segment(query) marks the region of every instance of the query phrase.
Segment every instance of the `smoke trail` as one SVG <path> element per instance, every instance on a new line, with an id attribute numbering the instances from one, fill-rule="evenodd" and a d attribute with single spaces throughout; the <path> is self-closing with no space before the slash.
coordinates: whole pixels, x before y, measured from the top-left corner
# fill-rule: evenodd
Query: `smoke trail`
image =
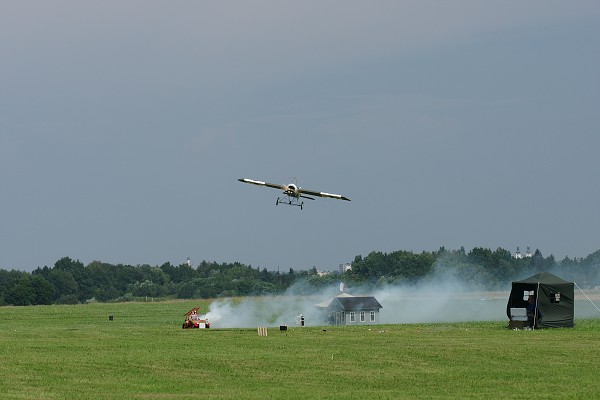
<path id="1" fill-rule="evenodd" d="M 458 279 L 442 266 L 436 266 L 435 271 L 429 279 L 417 285 L 390 285 L 375 289 L 348 285 L 347 293 L 357 296 L 374 296 L 383 307 L 380 311 L 380 323 L 385 324 L 484 321 L 507 321 L 506 306 L 511 288 L 508 284 L 505 291 L 487 292 Z M 252 298 L 215 300 L 210 306 L 207 316 L 214 328 L 252 328 L 258 326 L 299 325 L 299 314 L 304 315 L 306 326 L 320 326 L 327 325 L 326 316 L 322 314 L 316 305 L 331 298 L 340 293 L 338 284 L 333 285 L 317 294 L 308 296 L 299 294 L 301 284 L 292 286 L 284 295 Z M 576 317 L 586 317 L 589 313 L 583 304 L 576 303 Z"/>
<path id="2" fill-rule="evenodd" d="M 308 296 L 299 293 L 299 289 L 304 284 L 300 283 L 292 286 L 281 296 L 269 296 L 235 299 L 222 299 L 214 301 L 209 307 L 207 317 L 213 327 L 228 328 L 239 328 L 246 327 L 288 325 L 288 326 L 299 325 L 299 316 L 303 315 L 308 325 L 321 325 L 325 324 L 320 319 L 316 304 L 339 293 L 336 287 L 328 288 L 315 295 Z"/>

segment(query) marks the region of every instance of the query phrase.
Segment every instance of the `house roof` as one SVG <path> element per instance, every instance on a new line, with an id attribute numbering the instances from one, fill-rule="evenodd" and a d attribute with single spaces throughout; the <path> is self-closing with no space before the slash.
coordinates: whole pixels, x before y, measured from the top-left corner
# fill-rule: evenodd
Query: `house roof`
<path id="1" fill-rule="evenodd" d="M 319 303 L 315 306 L 322 308 L 327 308 L 336 298 L 345 297 L 355 297 L 347 293 L 342 293 L 334 297 Z"/>
<path id="2" fill-rule="evenodd" d="M 370 296 L 357 296 L 355 297 L 350 297 L 336 298 L 337 302 L 341 305 L 342 309 L 347 310 L 374 309 L 378 309 L 382 308 L 381 304 L 374 297 Z"/>
<path id="3" fill-rule="evenodd" d="M 348 311 L 353 310 L 378 309 L 383 308 L 379 302 L 372 296 L 354 296 L 344 293 L 343 293 L 333 298 L 317 304 L 318 307 L 323 308 L 334 308 Z"/>

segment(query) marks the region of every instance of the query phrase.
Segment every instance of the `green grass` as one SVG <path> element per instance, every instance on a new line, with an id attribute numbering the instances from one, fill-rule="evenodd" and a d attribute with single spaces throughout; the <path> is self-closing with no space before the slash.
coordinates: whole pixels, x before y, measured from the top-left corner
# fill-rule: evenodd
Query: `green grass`
<path id="1" fill-rule="evenodd" d="M 272 326 L 267 337 L 259 337 L 254 329 L 181 330 L 182 314 L 196 305 L 206 312 L 209 303 L 205 301 L 97 304 L 67 306 L 0 307 L 0 397 L 4 399 L 180 399 L 197 398 L 220 399 L 260 399 L 273 398 L 296 399 L 379 399 L 518 398 L 589 399 L 600 393 L 600 381 L 597 376 L 600 347 L 600 319 L 576 320 L 576 328 L 529 331 L 510 331 L 504 322 L 485 322 L 337 327 L 291 327 L 286 333 Z"/>

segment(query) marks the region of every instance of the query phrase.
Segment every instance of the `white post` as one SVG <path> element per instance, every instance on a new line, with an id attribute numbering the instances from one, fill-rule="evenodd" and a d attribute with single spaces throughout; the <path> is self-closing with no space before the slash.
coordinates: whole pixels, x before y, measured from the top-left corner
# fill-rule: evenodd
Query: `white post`
<path id="1" fill-rule="evenodd" d="M 268 336 L 267 327 L 259 327 L 261 326 L 257 327 L 257 332 L 258 336 Z"/>

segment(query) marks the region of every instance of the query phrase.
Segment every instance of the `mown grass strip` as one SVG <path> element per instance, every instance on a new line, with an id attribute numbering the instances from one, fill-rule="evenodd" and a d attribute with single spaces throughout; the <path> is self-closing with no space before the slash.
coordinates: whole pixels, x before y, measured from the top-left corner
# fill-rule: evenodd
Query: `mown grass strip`
<path id="1" fill-rule="evenodd" d="M 600 391 L 600 382 L 597 378 L 597 360 L 600 353 L 600 321 L 596 319 L 576 320 L 575 328 L 528 331 L 510 331 L 504 322 L 485 322 L 334 327 L 290 327 L 288 331 L 280 332 L 278 327 L 270 327 L 268 337 L 258 337 L 255 328 L 241 329 L 181 330 L 182 313 L 197 305 L 206 310 L 209 302 L 177 302 L 167 302 L 25 307 L 0 307 L 0 394 L 7 399 L 117 399 L 132 398 L 165 399 L 199 397 L 213 399 L 253 399 L 276 398 L 300 399 L 379 398 L 433 399 L 464 398 L 594 398 Z"/>

